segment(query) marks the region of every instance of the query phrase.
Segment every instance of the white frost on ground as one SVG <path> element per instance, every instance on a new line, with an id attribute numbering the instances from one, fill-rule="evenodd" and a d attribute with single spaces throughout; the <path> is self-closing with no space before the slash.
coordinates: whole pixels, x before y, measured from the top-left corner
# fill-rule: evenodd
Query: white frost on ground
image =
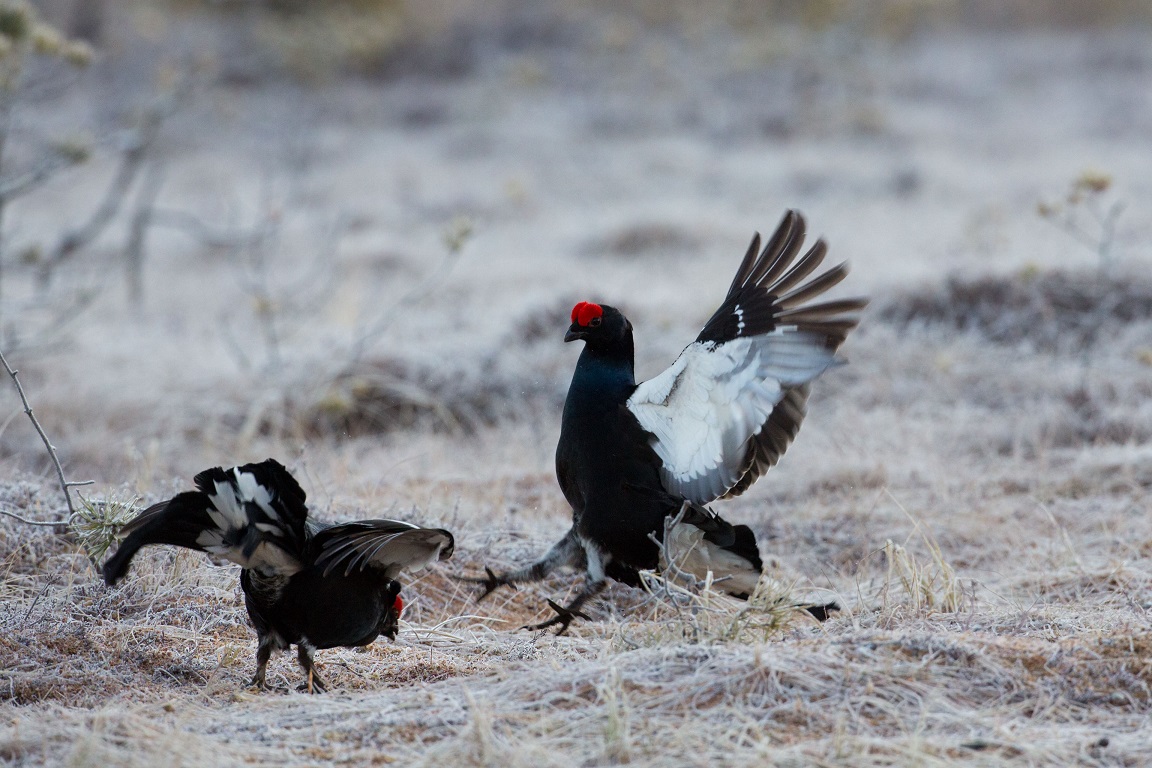
<path id="1" fill-rule="evenodd" d="M 126 487 L 152 501 L 184 486 L 200 468 L 277 456 L 295 470 L 324 517 L 395 515 L 458 530 L 457 559 L 410 586 L 409 625 L 397 644 L 317 655 L 337 693 L 313 699 L 287 692 L 298 674 L 288 655 L 272 663 L 282 694 L 243 693 L 255 652 L 232 571 L 181 553 L 143 556 L 123 589 L 108 592 L 77 553 L 46 534 L 0 519 L 5 568 L 0 635 L 0 762 L 16 764 L 189 765 L 395 762 L 400 765 L 749 764 L 1133 764 L 1152 752 L 1147 630 L 1151 564 L 1152 322 L 1106 323 L 1088 354 L 993 342 L 980 332 L 893 324 L 879 310 L 955 275 L 1017 279 L 1062 268 L 1092 275 L 1097 257 L 1035 214 L 1038 201 L 1059 199 L 1085 168 L 1112 174 L 1108 199 L 1127 203 L 1116 240 L 1118 274 L 1147 274 L 1152 223 L 1152 57 L 1146 32 L 927 35 L 847 56 L 819 38 L 807 59 L 759 57 L 752 42 L 710 47 L 654 36 L 641 51 L 581 62 L 573 51 L 500 52 L 464 79 L 210 89 L 172 125 L 161 204 L 222 224 L 280 216 L 284 231 L 267 264 L 278 369 L 237 259 L 161 229 L 150 240 L 143 307 L 125 302 L 115 233 L 61 271 L 48 299 L 38 299 L 29 274 L 4 275 L 4 322 L 25 334 L 49 330 L 69 289 L 88 284 L 99 296 L 51 345 L 12 353 L 71 477 L 96 479 L 95 495 Z M 565 531 L 567 511 L 550 472 L 559 408 L 577 350 L 561 343 L 569 306 L 583 298 L 620 305 L 636 325 L 641 378 L 662 370 L 717 305 L 753 230 L 767 231 L 794 206 L 854 269 L 841 294 L 872 294 L 876 307 L 844 347 L 851 362 L 817 384 L 809 417 L 788 457 L 745 498 L 720 506 L 725 517 L 754 525 L 777 575 L 805 594 L 838 599 L 846 612 L 820 629 L 800 621 L 770 642 L 699 644 L 658 639 L 633 650 L 624 639 L 679 621 L 664 615 L 631 627 L 643 597 L 619 587 L 569 639 L 513 632 L 571 580 L 500 594 L 480 605 L 445 575 L 526 561 Z M 471 431 L 404 430 L 341 439 L 308 431 L 298 411 L 355 390 L 329 390 L 356 336 L 432 275 L 427 295 L 400 308 L 365 358 L 440 374 L 435 398 L 464 393 L 502 418 Z M 40 449 L 19 413 L 2 430 L 3 504 L 44 519 L 58 507 Z M 16 243 L 58 230 L 87 211 L 111 167 L 97 162 L 12 207 Z M 917 598 L 884 555 L 887 540 L 911 552 L 929 585 Z M 464 215 L 475 233 L 445 274 L 443 232 Z M 960 612 L 939 611 L 947 580 L 942 564 L 954 570 L 964 600 Z M 84 117 L 103 96 L 94 81 L 68 108 Z M 250 367 L 229 348 L 234 335 Z"/>

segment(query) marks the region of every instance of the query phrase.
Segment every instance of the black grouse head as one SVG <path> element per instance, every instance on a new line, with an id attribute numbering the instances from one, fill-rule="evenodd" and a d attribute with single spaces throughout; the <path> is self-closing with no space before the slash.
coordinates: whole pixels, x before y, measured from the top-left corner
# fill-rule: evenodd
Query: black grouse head
<path id="1" fill-rule="evenodd" d="M 632 326 L 625 316 L 614 307 L 586 302 L 580 302 L 573 308 L 571 316 L 572 323 L 565 336 L 564 341 L 584 340 L 589 348 L 597 350 L 608 350 L 625 346 L 631 351 Z"/>
<path id="2" fill-rule="evenodd" d="M 394 598 L 391 609 L 386 613 L 381 626 L 381 634 L 394 641 L 398 631 L 398 622 L 403 610 L 403 601 L 399 594 L 401 587 L 398 581 L 393 580 L 387 585 L 386 594 Z"/>

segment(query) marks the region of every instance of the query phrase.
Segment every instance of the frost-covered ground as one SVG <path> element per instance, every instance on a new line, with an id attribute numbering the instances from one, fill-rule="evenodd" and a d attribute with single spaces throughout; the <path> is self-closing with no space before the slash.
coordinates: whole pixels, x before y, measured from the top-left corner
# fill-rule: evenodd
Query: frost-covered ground
<path id="1" fill-rule="evenodd" d="M 299 86 L 204 85 L 165 130 L 160 208 L 194 215 L 228 243 L 215 244 L 168 225 L 150 231 L 142 305 L 125 298 L 120 227 L 58 270 L 46 293 L 18 266 L 5 265 L 3 315 L 11 357 L 72 478 L 97 481 L 85 494 L 165 497 L 205 467 L 277 456 L 298 473 L 319 516 L 394 516 L 455 529 L 458 556 L 405 588 L 411 602 L 398 643 L 318 653 L 335 693 L 318 698 L 294 693 L 299 671 L 287 654 L 269 672 L 283 693 L 245 692 L 255 652 L 234 573 L 187 552 L 143 556 L 122 589 L 107 590 L 77 548 L 47 532 L 0 518 L 3 600 L 0 615 L 0 761 L 19 764 L 182 765 L 369 763 L 460 765 L 940 764 L 1137 765 L 1152 754 L 1149 606 L 1152 602 L 1152 151 L 1152 48 L 1147 31 L 927 34 L 896 45 L 821 34 L 786 43 L 733 35 L 687 40 L 634 27 L 564 44 L 493 47 L 466 76 Z M 688 342 L 719 301 L 753 230 L 769 230 L 794 206 L 854 269 L 841 294 L 870 294 L 874 304 L 844 348 L 852 363 L 820 381 L 796 446 L 750 494 L 716 509 L 755 528 L 774 575 L 800 595 L 839 600 L 846 610 L 822 627 L 793 616 L 780 631 L 720 639 L 733 605 L 680 614 L 618 587 L 566 638 L 516 631 L 571 582 L 566 576 L 477 604 L 448 576 L 528 560 L 565 531 L 568 512 L 550 471 L 561 403 L 577 350 L 560 342 L 572 303 L 587 298 L 623 307 L 637 328 L 639 376 L 655 375 Z M 5 381 L 0 504 L 25 516 L 55 520 L 61 505 L 42 451 Z M 101 156 L 10 209 L 12 252 L 83 218 L 114 168 Z M 30 106 L 29 124 L 102 123 L 113 85 L 93 76 L 66 102 Z M 1110 175 L 1111 185 L 1078 203 L 1089 244 L 1038 216 L 1038 202 L 1060 202 L 1085 171 Z M 1103 272 L 1090 207 L 1125 204 Z M 263 231 L 263 249 L 227 247 Z"/>

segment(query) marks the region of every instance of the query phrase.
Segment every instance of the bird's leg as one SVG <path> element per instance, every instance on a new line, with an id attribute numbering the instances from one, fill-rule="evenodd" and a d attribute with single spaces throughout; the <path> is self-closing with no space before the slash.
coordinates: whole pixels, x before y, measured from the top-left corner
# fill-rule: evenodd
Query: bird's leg
<path id="1" fill-rule="evenodd" d="M 573 528 L 539 560 L 527 566 L 499 575 L 495 574 L 490 568 L 485 567 L 486 577 L 455 577 L 461 581 L 484 585 L 484 591 L 477 597 L 477 602 L 481 601 L 497 588 L 504 585 L 513 586 L 518 583 L 540 581 L 558 567 L 565 565 L 575 565 L 581 562 L 582 548 Z"/>
<path id="2" fill-rule="evenodd" d="M 327 688 L 326 685 L 321 678 L 315 668 L 313 657 L 314 647 L 302 637 L 300 641 L 297 645 L 298 651 L 298 660 L 300 664 L 304 669 L 307 675 L 306 689 L 310 694 L 326 692 Z"/>
<path id="3" fill-rule="evenodd" d="M 269 662 L 273 647 L 276 645 L 275 637 L 271 634 L 267 635 L 261 635 L 258 640 L 258 648 L 256 656 L 257 660 L 257 668 L 255 674 L 249 684 L 249 686 L 262 690 L 267 689 L 266 680 L 266 669 Z"/>
<path id="4" fill-rule="evenodd" d="M 573 620 L 580 618 L 588 621 L 592 620 L 585 614 L 580 612 L 580 608 L 590 599 L 603 590 L 608 582 L 605 569 L 610 557 L 590 541 L 577 539 L 573 534 L 573 539 L 582 547 L 586 556 L 587 572 L 585 582 L 581 590 L 569 605 L 561 606 L 551 600 L 547 601 L 550 606 L 558 614 L 549 620 L 535 625 L 528 625 L 521 628 L 536 631 L 559 625 L 558 635 L 564 634 Z"/>

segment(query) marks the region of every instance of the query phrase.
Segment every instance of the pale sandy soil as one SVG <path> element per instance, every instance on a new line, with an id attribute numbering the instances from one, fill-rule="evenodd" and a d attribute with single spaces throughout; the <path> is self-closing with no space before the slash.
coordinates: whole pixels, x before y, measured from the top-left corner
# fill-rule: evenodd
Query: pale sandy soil
<path id="1" fill-rule="evenodd" d="M 1144 765 L 1152 754 L 1152 515 L 1152 151 L 1152 50 L 1146 30 L 1092 33 L 932 34 L 898 44 L 847 44 L 833 34 L 784 48 L 741 37 L 706 42 L 640 34 L 624 43 L 492 50 L 462 79 L 403 78 L 376 83 L 205 87 L 170 126 L 161 145 L 166 175 L 159 203 L 223 228 L 280 227 L 261 271 L 251 254 L 210 247 L 178 230 L 156 229 L 150 239 L 143 306 L 128 303 L 121 274 L 122 228 L 62 269 L 46 295 L 17 267 L 4 276 L 4 325 L 25 344 L 10 353 L 72 479 L 95 479 L 86 495 L 134 494 L 149 502 L 185 486 L 200 468 L 277 456 L 298 473 L 320 517 L 395 516 L 454 529 L 458 556 L 406 585 L 410 607 L 398 642 L 318 654 L 335 692 L 317 698 L 295 693 L 299 670 L 286 654 L 269 671 L 280 692 L 246 692 L 255 654 L 234 571 L 192 553 L 150 552 L 120 589 L 107 590 L 78 549 L 63 538 L 0 518 L 0 763 L 26 765 L 606 765 Z M 772 228 L 785 208 L 796 206 L 854 269 L 842 293 L 872 295 L 874 304 L 844 349 L 851 362 L 817 384 L 808 419 L 784 462 L 743 498 L 716 506 L 727 518 L 753 525 L 774 575 L 798 596 L 839 600 L 845 611 L 822 626 L 791 615 L 777 631 L 720 636 L 739 605 L 678 612 L 637 591 L 616 587 L 567 638 L 517 631 L 572 585 L 570 574 L 477 604 L 450 576 L 535 557 L 566 529 L 568 512 L 551 473 L 560 406 L 577 350 L 561 342 L 569 306 L 582 298 L 620 305 L 636 324 L 640 376 L 658 373 L 716 307 L 752 231 Z M 54 520 L 61 506 L 44 455 L 4 381 L 0 465 L 3 509 Z M 1098 255 L 1037 215 L 1037 202 L 1060 200 L 1085 169 L 1112 175 L 1102 204 L 1123 201 L 1108 280 L 1098 279 Z M 14 207 L 13 249 L 82 218 L 113 166 L 102 156 Z M 100 122 L 112 85 L 94 78 L 62 106 L 36 105 L 28 120 Z M 445 260 L 444 234 L 466 218 L 473 231 L 456 260 Z M 79 315 L 63 309 L 80 288 L 97 296 Z M 953 277 L 992 279 L 978 289 L 945 291 Z M 358 361 L 351 350 L 379 325 Z"/>

